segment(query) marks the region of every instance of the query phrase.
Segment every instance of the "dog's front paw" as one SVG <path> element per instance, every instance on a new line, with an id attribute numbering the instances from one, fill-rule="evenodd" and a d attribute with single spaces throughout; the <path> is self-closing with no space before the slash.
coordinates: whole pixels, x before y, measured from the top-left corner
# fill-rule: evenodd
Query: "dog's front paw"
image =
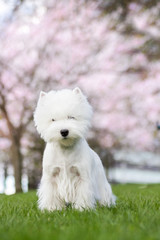
<path id="1" fill-rule="evenodd" d="M 73 207 L 75 209 L 81 211 L 85 210 L 85 209 L 84 205 L 82 208 L 82 206 L 78 204 L 74 204 Z"/>
<path id="2" fill-rule="evenodd" d="M 62 205 L 58 205 L 57 203 L 57 205 L 53 204 L 50 205 L 50 204 L 46 205 L 42 205 L 44 206 L 39 205 L 39 209 L 42 211 L 46 211 L 45 210 L 52 212 L 52 211 L 61 210 L 63 209 L 63 206 Z"/>
<path id="3" fill-rule="evenodd" d="M 62 207 L 54 207 L 56 206 L 52 207 L 54 206 L 50 207 L 38 208 L 42 211 L 45 211 L 46 210 L 50 212 L 58 210 L 62 210 Z"/>
<path id="4" fill-rule="evenodd" d="M 77 202 L 73 205 L 73 209 L 74 208 L 80 211 L 92 209 L 94 208 L 94 204 L 92 202 L 88 203 L 90 202 L 87 203 L 83 202 Z"/>

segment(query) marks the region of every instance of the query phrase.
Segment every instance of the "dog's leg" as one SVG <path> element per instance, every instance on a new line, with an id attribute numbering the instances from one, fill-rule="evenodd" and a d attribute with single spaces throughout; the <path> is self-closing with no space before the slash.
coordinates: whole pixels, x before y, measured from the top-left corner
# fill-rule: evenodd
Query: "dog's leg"
<path id="1" fill-rule="evenodd" d="M 77 185 L 77 189 L 76 200 L 74 204 L 74 208 L 79 210 L 81 211 L 85 209 L 90 209 L 94 208 L 95 203 L 95 199 L 92 189 L 91 183 L 87 182 L 89 181 L 84 181 L 82 180 L 81 179 L 80 184 Z"/>
<path id="2" fill-rule="evenodd" d="M 96 172 L 95 183 L 96 186 L 97 184 L 98 194 L 99 192 L 98 196 L 99 195 L 98 197 L 98 201 L 100 204 L 101 205 L 110 207 L 111 205 L 115 205 L 116 197 L 113 195 L 111 187 L 105 175 L 104 168 L 103 170 L 102 166 L 99 166 L 99 168 Z"/>
<path id="3" fill-rule="evenodd" d="M 106 178 L 104 178 L 102 182 L 101 180 L 101 185 L 99 184 L 100 197 L 99 202 L 101 205 L 111 207 L 109 206 L 115 205 L 116 199 L 117 198 L 113 195 L 111 187 Z"/>
<path id="4" fill-rule="evenodd" d="M 55 183 L 54 183 L 50 180 L 45 179 L 45 180 L 42 178 L 40 186 L 38 190 L 38 205 L 41 210 L 45 210 L 45 209 L 49 211 L 57 210 L 61 210 L 64 206 L 64 205 L 63 201 L 59 198 L 57 191 L 57 187 Z"/>

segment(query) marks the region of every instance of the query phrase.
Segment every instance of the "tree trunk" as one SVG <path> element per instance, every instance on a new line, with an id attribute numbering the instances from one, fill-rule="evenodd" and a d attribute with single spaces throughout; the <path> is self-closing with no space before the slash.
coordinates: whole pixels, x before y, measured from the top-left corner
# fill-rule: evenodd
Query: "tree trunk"
<path id="1" fill-rule="evenodd" d="M 16 192 L 22 192 L 21 184 L 22 172 L 22 157 L 20 147 L 20 143 L 23 126 L 24 125 L 20 125 L 18 128 L 14 127 L 14 126 L 10 120 L 8 112 L 6 108 L 6 99 L 4 95 L 0 92 L 1 102 L 2 100 L 1 106 L 1 110 L 7 123 L 9 132 L 9 136 L 12 144 L 11 147 L 10 151 L 11 155 L 11 159 L 13 166 L 14 170 L 15 184 L 15 188 Z"/>
<path id="2" fill-rule="evenodd" d="M 4 164 L 4 192 L 5 194 L 6 186 L 6 182 L 8 174 L 8 170 L 7 172 L 8 168 L 8 166 L 6 162 Z"/>
<path id="3" fill-rule="evenodd" d="M 19 144 L 15 142 L 12 142 L 11 152 L 12 154 L 11 158 L 12 160 L 14 171 L 15 185 L 15 189 L 16 193 L 18 192 L 22 192 L 21 182 L 22 176 L 22 156 L 20 150 Z"/>
<path id="4" fill-rule="evenodd" d="M 37 178 L 37 174 L 38 176 L 36 169 L 31 169 L 33 170 L 29 170 L 28 173 L 28 186 L 29 190 L 33 190 L 37 189 L 39 181 L 39 178 Z"/>

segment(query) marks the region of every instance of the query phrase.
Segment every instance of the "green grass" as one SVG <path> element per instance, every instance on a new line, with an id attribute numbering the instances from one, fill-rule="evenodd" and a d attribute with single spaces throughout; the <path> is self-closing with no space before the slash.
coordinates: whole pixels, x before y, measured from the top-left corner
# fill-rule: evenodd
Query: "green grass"
<path id="1" fill-rule="evenodd" d="M 18 194 L 10 196 L 0 195 L 0 240 L 25 240 L 29 239 L 38 240 L 73 240 L 73 239 L 110 240 L 114 239 L 117 240 L 133 239 L 138 240 L 149 240 L 160 239 L 160 185 L 116 185 L 112 187 L 114 192 L 118 197 L 117 206 L 110 209 L 106 207 L 100 208 L 95 209 L 97 210 L 80 212 L 70 209 L 62 211 L 57 211 L 50 213 L 46 212 L 42 214 L 37 208 L 37 198 L 35 192 L 31 192 L 24 194 Z"/>

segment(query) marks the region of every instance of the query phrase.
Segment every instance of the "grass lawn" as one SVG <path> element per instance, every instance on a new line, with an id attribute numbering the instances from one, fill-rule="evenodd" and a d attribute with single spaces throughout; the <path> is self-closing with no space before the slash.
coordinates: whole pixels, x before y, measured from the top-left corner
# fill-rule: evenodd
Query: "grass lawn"
<path id="1" fill-rule="evenodd" d="M 116 185 L 112 187 L 114 192 L 118 197 L 117 206 L 109 209 L 105 207 L 90 211 L 79 212 L 71 209 L 49 213 L 48 212 L 42 213 L 37 209 L 37 203 L 36 205 L 37 198 L 35 192 L 31 192 L 23 194 L 18 194 L 10 196 L 0 195 L 0 240 L 25 240 L 29 239 L 38 240 L 53 240 L 51 239 L 60 240 L 85 239 L 98 240 L 96 239 L 105 240 L 126 240 L 124 239 L 133 240 L 131 239 L 140 240 L 153 240 L 155 239 L 160 240 L 160 185 Z"/>

